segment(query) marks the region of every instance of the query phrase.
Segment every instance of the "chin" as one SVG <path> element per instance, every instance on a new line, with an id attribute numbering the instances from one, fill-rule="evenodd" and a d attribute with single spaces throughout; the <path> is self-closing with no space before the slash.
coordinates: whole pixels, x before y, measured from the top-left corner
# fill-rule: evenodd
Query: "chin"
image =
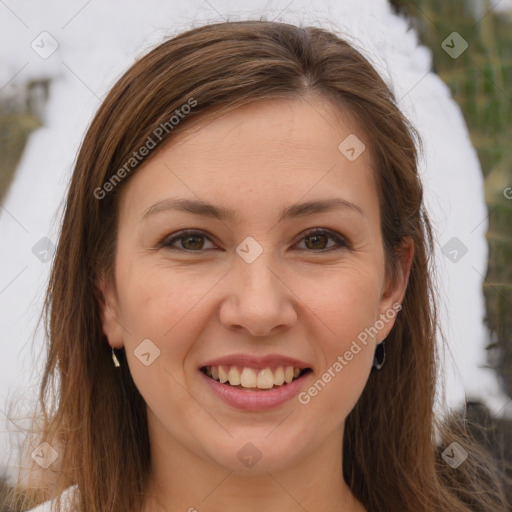
<path id="1" fill-rule="evenodd" d="M 289 437 L 286 445 L 283 444 L 282 439 L 269 439 L 268 432 L 260 438 L 249 435 L 236 438 L 231 438 L 224 444 L 215 444 L 215 446 L 207 450 L 211 458 L 219 465 L 237 474 L 246 475 L 252 475 L 265 474 L 269 472 L 275 472 L 283 470 L 295 464 L 295 460 L 299 454 L 297 443 L 292 443 Z"/>

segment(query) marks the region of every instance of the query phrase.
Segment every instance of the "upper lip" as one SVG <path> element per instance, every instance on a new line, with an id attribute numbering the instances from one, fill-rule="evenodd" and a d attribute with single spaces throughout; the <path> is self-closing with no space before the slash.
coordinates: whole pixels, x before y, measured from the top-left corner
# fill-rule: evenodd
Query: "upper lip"
<path id="1" fill-rule="evenodd" d="M 301 369 L 312 368 L 312 366 L 308 363 L 295 358 L 277 354 L 271 354 L 264 356 L 254 356 L 246 354 L 234 354 L 210 360 L 202 364 L 201 367 L 210 366 L 238 366 L 261 369 L 273 366 L 273 367 L 282 366 L 292 366 Z"/>

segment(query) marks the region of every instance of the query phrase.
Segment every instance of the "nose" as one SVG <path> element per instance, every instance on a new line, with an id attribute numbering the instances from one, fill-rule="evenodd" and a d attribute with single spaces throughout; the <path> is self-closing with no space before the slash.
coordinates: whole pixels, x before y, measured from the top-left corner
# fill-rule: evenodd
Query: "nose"
<path id="1" fill-rule="evenodd" d="M 290 327 L 297 321 L 297 315 L 295 307 L 295 296 L 291 289 L 291 283 L 286 283 L 269 257 L 264 252 L 253 263 L 248 263 L 241 258 L 236 258 L 233 269 L 228 275 L 223 299 L 220 310 L 220 321 L 229 330 L 247 330 L 252 336 L 268 336 L 277 334 Z"/>

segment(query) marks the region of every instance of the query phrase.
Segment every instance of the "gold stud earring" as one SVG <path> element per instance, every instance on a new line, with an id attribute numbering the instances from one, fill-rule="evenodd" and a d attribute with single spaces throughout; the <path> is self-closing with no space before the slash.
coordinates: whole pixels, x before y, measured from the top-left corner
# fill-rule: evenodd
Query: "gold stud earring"
<path id="1" fill-rule="evenodd" d="M 120 367 L 120 364 L 117 358 L 115 353 L 115 349 L 113 347 L 112 349 L 112 357 L 114 364 L 115 367 Z"/>

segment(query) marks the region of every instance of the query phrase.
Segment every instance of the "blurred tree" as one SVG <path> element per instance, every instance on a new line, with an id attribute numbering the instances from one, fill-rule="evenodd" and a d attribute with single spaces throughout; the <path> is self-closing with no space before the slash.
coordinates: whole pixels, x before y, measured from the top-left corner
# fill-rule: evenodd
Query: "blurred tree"
<path id="1" fill-rule="evenodd" d="M 42 125 L 41 118 L 45 103 L 48 98 L 50 80 L 45 78 L 40 80 L 31 80 L 22 87 L 15 88 L 15 93 L 3 94 L 0 98 L 0 153 L 2 157 L 0 161 L 0 205 L 4 198 L 14 177 L 15 172 L 30 134 L 36 129 Z"/>
<path id="2" fill-rule="evenodd" d="M 410 17 L 411 25 L 418 31 L 422 42 L 432 50 L 434 70 L 450 88 L 465 117 L 473 144 L 477 151 L 485 180 L 485 197 L 489 214 L 489 226 L 487 236 L 489 251 L 488 268 L 484 283 L 484 292 L 486 304 L 486 323 L 489 330 L 488 355 L 487 364 L 496 371 L 504 391 L 512 398 L 512 143 L 512 13 L 497 13 L 496 8 L 500 2 L 455 0 L 390 0 L 396 11 Z M 469 45 L 467 50 L 454 60 L 440 45 L 453 31 L 461 35 Z"/>

